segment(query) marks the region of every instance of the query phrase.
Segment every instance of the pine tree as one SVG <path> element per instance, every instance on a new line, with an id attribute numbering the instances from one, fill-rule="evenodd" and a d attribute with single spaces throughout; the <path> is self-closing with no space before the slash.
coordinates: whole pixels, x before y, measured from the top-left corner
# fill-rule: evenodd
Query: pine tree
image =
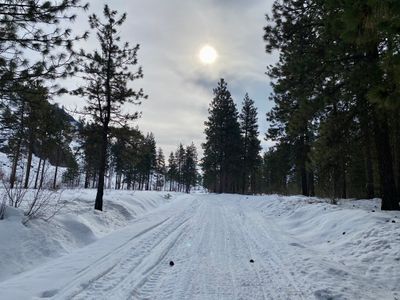
<path id="1" fill-rule="evenodd" d="M 110 10 L 109 6 L 105 5 L 103 13 L 106 22 L 102 22 L 95 14 L 90 16 L 89 21 L 91 29 L 95 31 L 100 45 L 100 51 L 95 50 L 93 53 L 87 53 L 81 49 L 79 63 L 81 72 L 86 85 L 75 91 L 75 94 L 85 97 L 88 104 L 85 108 L 85 113 L 91 116 L 94 122 L 101 126 L 101 144 L 99 160 L 100 162 L 98 173 L 97 193 L 95 203 L 95 209 L 102 210 L 103 205 L 104 179 L 107 163 L 107 152 L 109 141 L 110 124 L 123 124 L 138 117 L 138 113 L 130 114 L 123 114 L 121 108 L 126 103 L 140 104 L 140 99 L 146 97 L 141 89 L 139 91 L 135 91 L 128 87 L 128 83 L 143 77 L 141 67 L 134 72 L 129 69 L 137 64 L 137 53 L 139 49 L 139 44 L 132 48 L 127 42 L 120 46 L 121 41 L 119 27 L 126 21 L 126 14 L 118 15 L 117 11 Z"/>
<path id="2" fill-rule="evenodd" d="M 171 152 L 168 161 L 168 165 L 167 176 L 169 183 L 169 191 L 174 191 L 176 188 L 176 182 L 178 175 L 178 168 L 176 160 L 173 152 Z"/>
<path id="3" fill-rule="evenodd" d="M 195 146 L 193 143 L 185 148 L 185 159 L 182 170 L 183 176 L 183 180 L 185 188 L 185 193 L 190 193 L 191 188 L 196 185 L 197 181 L 198 174 L 197 169 L 197 151 Z"/>
<path id="4" fill-rule="evenodd" d="M 324 99 L 318 98 L 317 92 L 319 88 L 317 79 L 324 74 L 320 74 L 324 65 L 321 56 L 323 45 L 317 38 L 324 34 L 317 29 L 310 30 L 314 24 L 319 24 L 319 6 L 314 4 L 312 0 L 296 1 L 289 0 L 284 2 L 276 1 L 273 7 L 272 18 L 267 18 L 270 23 L 265 29 L 265 34 L 264 38 L 267 44 L 266 49 L 269 54 L 274 49 L 280 49 L 280 59 L 277 64 L 269 68 L 268 75 L 274 79 L 273 87 L 274 92 L 270 99 L 276 104 L 266 116 L 271 125 L 266 138 L 282 143 L 290 143 L 295 154 L 294 165 L 299 180 L 299 184 L 302 194 L 308 196 L 313 195 L 314 178 L 312 169 L 310 167 L 310 150 L 314 135 L 313 123 L 320 104 Z"/>
<path id="5" fill-rule="evenodd" d="M 163 152 L 161 148 L 159 148 L 157 152 L 156 159 L 156 166 L 155 170 L 156 182 L 155 181 L 156 190 L 162 190 L 163 186 L 164 188 L 165 181 L 166 169 L 165 162 L 165 158 Z"/>
<path id="6" fill-rule="evenodd" d="M 256 108 L 253 100 L 249 98 L 248 94 L 246 93 L 242 106 L 242 110 L 239 116 L 243 147 L 242 148 L 243 161 L 242 172 L 242 193 L 244 194 L 248 192 L 255 193 L 256 172 L 260 164 L 260 153 L 261 149 L 260 142 L 258 138 L 258 129 L 257 108 Z"/>
<path id="7" fill-rule="evenodd" d="M 179 192 L 182 192 L 184 187 L 184 176 L 183 171 L 185 160 L 185 150 L 182 144 L 180 143 L 175 153 L 175 157 L 177 166 L 177 176 L 176 181 L 177 179 L 178 186 L 177 188 Z"/>
<path id="8" fill-rule="evenodd" d="M 73 51 L 72 47 L 73 42 L 87 37 L 87 33 L 72 37 L 70 28 L 62 28 L 60 24 L 64 25 L 75 20 L 76 16 L 74 11 L 87 9 L 87 4 L 80 4 L 80 0 L 46 1 L 14 0 L 8 0 L 0 2 L 0 30 L 1 34 L 0 51 L 0 95 L 3 100 L 8 99 L 14 92 L 19 91 L 24 84 L 34 80 L 50 80 L 71 75 L 74 70 Z"/>
<path id="9" fill-rule="evenodd" d="M 205 126 L 206 142 L 202 145 L 204 150 L 204 156 L 202 160 L 202 166 L 204 174 L 204 184 L 210 191 L 222 193 L 228 192 L 233 193 L 240 191 L 241 149 L 242 143 L 238 118 L 238 113 L 226 83 L 224 79 L 221 79 L 216 89 L 214 89 L 214 97 L 210 105 L 208 121 L 205 122 Z"/>

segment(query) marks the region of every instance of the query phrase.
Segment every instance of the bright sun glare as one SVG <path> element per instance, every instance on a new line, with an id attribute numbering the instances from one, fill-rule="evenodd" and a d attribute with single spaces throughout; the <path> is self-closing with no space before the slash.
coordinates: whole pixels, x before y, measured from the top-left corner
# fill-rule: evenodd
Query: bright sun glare
<path id="1" fill-rule="evenodd" d="M 202 63 L 206 64 L 210 64 L 214 63 L 217 58 L 217 52 L 213 47 L 209 45 L 206 45 L 202 47 L 199 53 L 199 57 Z"/>

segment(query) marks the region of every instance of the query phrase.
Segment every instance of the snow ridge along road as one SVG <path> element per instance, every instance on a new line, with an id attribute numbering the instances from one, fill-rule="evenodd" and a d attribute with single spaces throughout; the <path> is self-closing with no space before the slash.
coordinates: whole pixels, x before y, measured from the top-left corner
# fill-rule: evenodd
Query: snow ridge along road
<path id="1" fill-rule="evenodd" d="M 266 214 L 247 197 L 234 195 L 194 195 L 183 196 L 155 211 L 135 220 L 128 226 L 68 255 L 52 261 L 40 267 L 0 283 L 0 299 L 163 299 L 230 299 L 395 299 L 395 294 L 381 282 L 373 283 L 362 273 L 340 262 L 338 258 L 313 248 L 280 227 L 275 216 Z M 168 265 L 172 259 L 174 266 Z"/>

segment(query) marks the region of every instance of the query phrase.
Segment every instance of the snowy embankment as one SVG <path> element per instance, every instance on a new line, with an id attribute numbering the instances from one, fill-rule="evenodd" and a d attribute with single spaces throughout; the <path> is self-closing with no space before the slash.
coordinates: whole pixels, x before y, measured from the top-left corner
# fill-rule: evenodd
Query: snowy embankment
<path id="1" fill-rule="evenodd" d="M 174 195 L 170 203 L 154 208 L 167 201 L 161 196 L 166 193 L 146 192 L 108 191 L 105 199 L 106 213 L 94 213 L 92 209 L 93 195 L 85 191 L 88 195 L 76 196 L 76 207 L 69 205 L 71 212 L 56 217 L 53 224 L 33 223 L 28 228 L 18 227 L 18 231 L 10 226 L 19 226 L 12 217 L 0 222 L 0 239 L 10 241 L 7 252 L 0 251 L 0 267 L 9 266 L 3 273 L 3 279 L 13 274 L 9 267 L 28 264 L 41 266 L 0 282 L 0 299 L 32 299 L 42 298 L 65 299 L 195 299 L 200 300 L 223 299 L 336 299 L 391 300 L 400 299 L 400 212 L 380 212 L 378 200 L 349 201 L 338 205 L 331 205 L 319 199 L 298 197 L 221 195 L 206 194 Z M 55 257 L 70 250 L 69 254 L 42 264 L 52 253 Z M 40 253 L 36 256 L 29 252 L 39 249 Z M 92 241 L 90 245 L 71 251 Z"/>
<path id="2" fill-rule="evenodd" d="M 380 199 L 366 200 L 343 200 L 337 205 L 332 205 L 321 199 L 301 197 L 286 197 L 276 196 L 280 205 L 270 202 L 257 201 L 254 205 L 263 212 L 266 218 L 272 215 L 274 216 L 274 225 L 278 226 L 291 239 L 295 241 L 291 246 L 307 249 L 310 254 L 324 258 L 332 264 L 328 273 L 324 273 L 317 269 L 313 270 L 311 266 L 304 274 L 307 279 L 327 282 L 336 278 L 331 285 L 337 285 L 336 290 L 350 290 L 356 288 L 351 278 L 355 274 L 359 274 L 368 281 L 371 289 L 385 289 L 397 292 L 397 296 L 400 300 L 400 212 L 384 212 L 380 210 Z M 321 290 L 321 295 L 330 296 L 328 291 Z M 307 253 L 304 258 L 305 263 L 310 260 Z M 301 256 L 303 251 L 295 254 Z M 343 299 L 338 297 L 332 299 Z"/>
<path id="3" fill-rule="evenodd" d="M 14 275 L 33 268 L 49 260 L 69 253 L 75 249 L 85 246 L 128 224 L 136 218 L 174 200 L 163 198 L 168 193 L 152 192 L 114 191 L 105 190 L 104 199 L 104 212 L 98 212 L 93 209 L 96 190 L 75 189 L 62 191 L 61 199 L 65 207 L 54 217 L 49 222 L 39 219 L 35 219 L 28 222 L 26 227 L 22 223 L 24 218 L 22 209 L 7 207 L 5 219 L 0 221 L 0 282 Z"/>

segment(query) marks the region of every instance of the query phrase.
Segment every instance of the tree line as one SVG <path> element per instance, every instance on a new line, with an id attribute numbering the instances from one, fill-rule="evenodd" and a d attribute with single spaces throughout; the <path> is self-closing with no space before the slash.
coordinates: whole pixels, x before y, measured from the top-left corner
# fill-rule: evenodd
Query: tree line
<path id="1" fill-rule="evenodd" d="M 138 128 L 120 127 L 110 127 L 110 140 L 107 150 L 107 157 L 105 173 L 105 188 L 136 190 L 162 190 L 188 192 L 198 183 L 197 158 L 197 150 L 193 144 L 184 148 L 181 144 L 176 152 L 176 158 L 172 151 L 167 165 L 162 148 L 157 148 L 154 135 L 150 133 L 144 135 Z M 84 122 L 77 132 L 74 161 L 63 175 L 63 182 L 70 187 L 82 186 L 86 188 L 97 188 L 100 166 L 98 155 L 101 145 L 100 133 L 102 128 Z"/>
<path id="2" fill-rule="evenodd" d="M 270 99 L 275 103 L 273 108 L 266 116 L 271 125 L 265 138 L 275 141 L 276 145 L 265 154 L 264 159 L 268 168 L 267 185 L 270 192 L 301 193 L 307 196 L 328 196 L 336 198 L 372 198 L 378 196 L 382 198 L 382 210 L 399 210 L 400 174 L 400 145 L 399 54 L 400 5 L 397 1 L 375 0 L 371 1 L 331 0 L 275 0 L 272 12 L 267 18 L 268 23 L 265 30 L 266 53 L 279 52 L 279 61 L 268 68 L 268 74 L 273 80 L 273 93 Z"/>

